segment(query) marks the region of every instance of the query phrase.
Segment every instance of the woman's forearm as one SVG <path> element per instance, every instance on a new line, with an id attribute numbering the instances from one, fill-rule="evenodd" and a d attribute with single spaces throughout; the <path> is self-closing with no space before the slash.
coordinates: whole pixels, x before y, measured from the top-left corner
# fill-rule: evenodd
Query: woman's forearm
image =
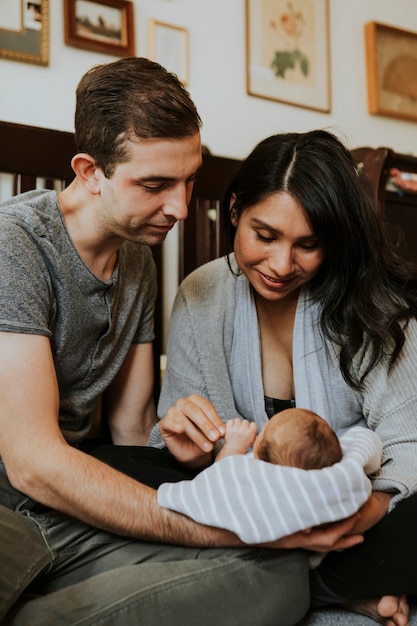
<path id="1" fill-rule="evenodd" d="M 391 498 L 394 497 L 392 493 L 373 491 L 367 502 L 363 505 L 359 511 L 360 515 L 351 532 L 354 533 L 362 533 L 368 530 L 376 524 L 387 514 Z"/>

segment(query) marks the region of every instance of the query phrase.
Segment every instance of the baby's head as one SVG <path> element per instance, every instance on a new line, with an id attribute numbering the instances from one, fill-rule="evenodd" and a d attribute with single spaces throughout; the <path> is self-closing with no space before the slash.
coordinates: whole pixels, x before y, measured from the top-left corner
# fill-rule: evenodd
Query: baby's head
<path id="1" fill-rule="evenodd" d="M 333 464 L 341 460 L 342 454 L 340 443 L 336 435 L 327 422 L 310 410 L 298 408 L 291 408 L 275 414 L 267 423 L 259 434 L 254 444 L 253 451 L 256 458 L 276 464 L 297 467 L 304 469 L 319 469 Z"/>

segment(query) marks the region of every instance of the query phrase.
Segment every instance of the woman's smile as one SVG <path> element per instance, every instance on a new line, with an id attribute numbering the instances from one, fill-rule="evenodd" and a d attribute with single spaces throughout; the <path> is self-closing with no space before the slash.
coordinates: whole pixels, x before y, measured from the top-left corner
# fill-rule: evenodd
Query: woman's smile
<path id="1" fill-rule="evenodd" d="M 265 285 L 273 288 L 278 290 L 287 288 L 293 281 L 295 277 L 287 278 L 283 279 L 283 278 L 274 277 L 265 274 L 259 271 L 259 274 Z"/>

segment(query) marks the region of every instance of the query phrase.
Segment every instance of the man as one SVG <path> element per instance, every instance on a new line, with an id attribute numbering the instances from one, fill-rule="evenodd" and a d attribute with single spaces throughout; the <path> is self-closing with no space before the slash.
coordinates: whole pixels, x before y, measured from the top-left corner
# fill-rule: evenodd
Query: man
<path id="1" fill-rule="evenodd" d="M 0 618 L 6 615 L 7 624 L 167 624 L 241 624 L 279 624 L 296 623 L 306 610 L 308 599 L 306 558 L 301 554 L 245 547 L 233 534 L 198 525 L 187 518 L 157 507 L 156 492 L 82 451 L 81 443 L 89 434 L 98 397 L 104 393 L 108 424 L 114 444 L 144 445 L 156 418 L 152 394 L 152 352 L 155 273 L 149 245 L 160 244 L 177 220 L 185 219 L 195 177 L 201 165 L 200 120 L 192 100 L 176 77 L 148 59 L 128 58 L 93 68 L 79 82 L 74 126 L 77 151 L 71 162 L 76 178 L 63 192 L 30 192 L 0 205 L 0 455 L 0 559 Z M 320 531 L 317 537 L 324 550 L 348 529 L 350 521 L 331 536 Z M 278 593 L 281 576 L 294 579 L 294 595 Z M 214 415 L 212 441 L 223 435 L 221 420 Z M 281 542 L 276 547 L 302 546 L 300 535 Z"/>

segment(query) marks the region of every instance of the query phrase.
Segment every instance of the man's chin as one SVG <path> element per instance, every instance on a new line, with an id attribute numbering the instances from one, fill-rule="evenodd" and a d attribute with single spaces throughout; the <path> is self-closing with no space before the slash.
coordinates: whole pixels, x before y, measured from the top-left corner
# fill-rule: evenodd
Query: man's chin
<path id="1" fill-rule="evenodd" d="M 160 234 L 146 235 L 142 234 L 137 236 L 131 236 L 127 238 L 130 242 L 138 244 L 143 245 L 153 246 L 162 244 L 166 238 L 167 233 L 165 232 Z"/>

